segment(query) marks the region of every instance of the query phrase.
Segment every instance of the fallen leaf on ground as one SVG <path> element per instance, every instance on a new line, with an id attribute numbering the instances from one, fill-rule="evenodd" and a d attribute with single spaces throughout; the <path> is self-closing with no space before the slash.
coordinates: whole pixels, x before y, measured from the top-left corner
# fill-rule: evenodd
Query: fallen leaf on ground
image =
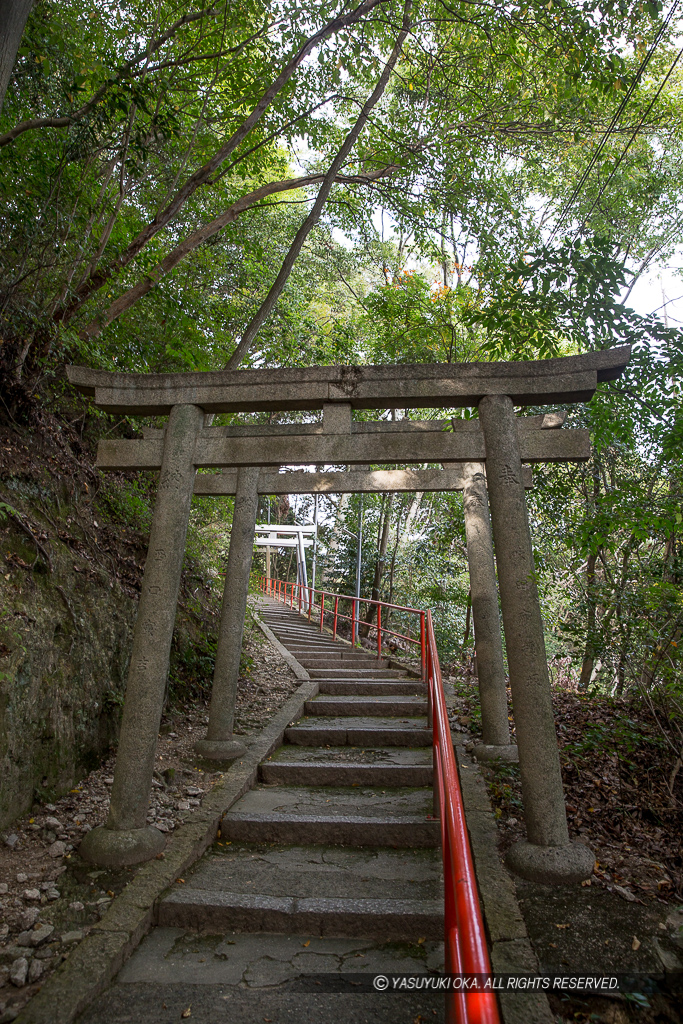
<path id="1" fill-rule="evenodd" d="M 181 1017 L 181 1018 L 185 1019 L 190 1017 L 191 1015 L 191 1007 L 189 1007 L 184 1011 L 182 1012 Z"/>
<path id="2" fill-rule="evenodd" d="M 632 892 L 625 888 L 619 885 L 615 884 L 613 887 L 615 892 L 617 892 L 621 897 L 630 902 L 637 902 L 637 898 Z"/>
<path id="3" fill-rule="evenodd" d="M 426 937 L 420 937 L 419 939 L 418 937 L 417 943 L 418 945 L 422 944 L 426 941 Z"/>
<path id="4" fill-rule="evenodd" d="M 631 947 L 633 951 L 637 951 L 640 947 L 641 943 L 635 935 L 632 942 Z"/>
<path id="5" fill-rule="evenodd" d="M 308 940 L 302 944 L 304 947 L 308 947 L 310 945 L 310 941 L 312 940 Z"/>
<path id="6" fill-rule="evenodd" d="M 555 927 L 559 929 L 566 929 L 570 927 L 570 926 L 569 922 L 565 924 L 556 924 Z"/>

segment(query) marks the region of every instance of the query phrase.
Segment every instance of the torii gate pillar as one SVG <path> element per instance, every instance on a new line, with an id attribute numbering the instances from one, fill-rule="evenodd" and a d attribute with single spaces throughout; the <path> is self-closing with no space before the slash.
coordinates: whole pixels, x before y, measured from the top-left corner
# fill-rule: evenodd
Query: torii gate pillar
<path id="1" fill-rule="evenodd" d="M 548 883 L 577 882 L 589 877 L 595 864 L 592 852 L 580 842 L 569 840 L 542 621 L 524 490 L 517 427 L 512 399 L 503 395 L 488 395 L 479 402 L 479 415 L 485 439 L 487 479 L 514 714 L 518 743 L 524 811 L 528 840 L 518 842 L 509 851 L 506 859 L 511 870 L 528 879 Z"/>
<path id="2" fill-rule="evenodd" d="M 204 419 L 203 409 L 185 403 L 171 408 L 164 435 L 163 456 L 135 628 L 109 814 L 105 825 L 95 828 L 84 837 L 78 852 L 84 859 L 108 866 L 135 864 L 152 858 L 165 847 L 165 837 L 157 829 L 147 826 L 147 813 L 172 640 L 190 510 L 195 481 L 195 444 Z"/>
<path id="3" fill-rule="evenodd" d="M 215 665 L 209 715 L 209 723 L 206 738 L 195 743 L 194 748 L 200 756 L 221 761 L 231 761 L 245 754 L 247 748 L 233 737 L 234 715 L 241 654 L 258 503 L 258 483 L 260 467 L 239 467 L 236 492 Z"/>
<path id="4" fill-rule="evenodd" d="M 465 463 L 462 468 L 464 479 L 463 502 L 478 678 L 482 717 L 482 742 L 476 745 L 473 752 L 479 760 L 491 760 L 497 758 L 508 761 L 518 760 L 517 745 L 511 744 L 508 716 L 506 686 L 492 538 L 484 463 Z"/>

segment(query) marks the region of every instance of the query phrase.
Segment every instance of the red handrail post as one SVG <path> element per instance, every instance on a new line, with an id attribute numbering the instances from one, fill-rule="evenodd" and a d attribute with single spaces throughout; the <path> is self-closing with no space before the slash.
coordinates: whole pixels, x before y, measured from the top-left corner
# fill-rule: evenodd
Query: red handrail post
<path id="1" fill-rule="evenodd" d="M 421 653 L 421 667 L 422 679 L 426 680 L 426 640 L 425 617 L 425 612 L 420 612 L 420 631 Z"/>
<path id="2" fill-rule="evenodd" d="M 312 598 L 313 592 L 310 586 L 308 589 L 308 621 L 311 622 L 312 606 Z"/>
<path id="3" fill-rule="evenodd" d="M 301 613 L 302 603 L 302 590 L 301 585 L 299 585 L 298 590 L 298 607 L 299 613 Z"/>
<path id="4" fill-rule="evenodd" d="M 294 610 L 293 609 L 294 603 L 294 585 L 293 583 L 289 586 L 291 586 L 290 597 L 290 609 Z"/>
<path id="5" fill-rule="evenodd" d="M 324 619 L 324 602 L 325 596 L 324 592 L 321 592 L 321 602 L 320 625 L 320 632 L 322 633 L 323 629 Z"/>
<path id="6" fill-rule="evenodd" d="M 382 653 L 381 634 L 381 606 L 378 602 L 377 609 L 377 654 L 378 660 L 381 660 Z"/>
<path id="7" fill-rule="evenodd" d="M 338 596 L 335 596 L 334 614 L 333 635 L 333 640 L 336 640 L 337 634 L 338 603 L 339 599 Z"/>
<path id="8" fill-rule="evenodd" d="M 356 640 L 356 602 L 355 597 L 352 601 L 352 619 L 351 640 L 352 646 L 355 646 Z"/>

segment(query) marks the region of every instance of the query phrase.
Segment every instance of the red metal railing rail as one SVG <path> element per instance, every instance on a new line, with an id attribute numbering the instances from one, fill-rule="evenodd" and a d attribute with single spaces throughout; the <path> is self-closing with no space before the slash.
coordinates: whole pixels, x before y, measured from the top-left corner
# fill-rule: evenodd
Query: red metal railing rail
<path id="1" fill-rule="evenodd" d="M 427 681 L 429 717 L 433 732 L 435 812 L 440 821 L 444 876 L 445 969 L 448 974 L 490 975 L 491 969 L 477 889 L 446 705 L 431 612 L 362 598 L 363 603 L 377 606 L 377 626 L 372 626 L 376 633 L 378 657 L 382 657 L 382 634 L 387 633 L 419 647 L 423 678 Z M 274 579 L 260 577 L 259 589 L 268 596 L 295 607 L 311 621 L 316 608 L 315 599 L 319 595 L 320 630 L 324 625 L 326 597 L 332 602 L 333 638 L 337 638 L 338 618 L 352 621 L 352 638 L 357 615 L 356 599 Z M 454 991 L 447 995 L 447 1024 L 500 1024 L 497 1000 L 493 991 Z M 382 622 L 382 609 L 393 609 L 419 617 L 419 638 L 384 629 Z M 340 615 L 339 601 L 353 601 L 352 615 Z"/>
<path id="2" fill-rule="evenodd" d="M 351 626 L 351 639 L 356 638 L 360 627 L 366 628 L 368 638 L 374 634 L 378 658 L 382 657 L 383 644 L 393 641 L 409 656 L 419 658 L 422 678 L 426 678 L 426 624 L 425 612 L 419 609 L 375 600 L 336 594 L 276 578 L 260 577 L 259 590 L 305 615 L 309 621 L 319 622 L 320 630 L 323 631 L 326 614 L 331 624 L 333 638 L 337 639 L 339 621 L 349 622 Z M 388 627 L 387 616 L 392 611 L 402 616 L 416 616 L 419 623 L 419 631 L 416 636 Z M 376 622 L 360 619 L 360 605 L 375 609 Z M 341 610 L 341 603 L 347 603 L 351 606 L 348 614 Z"/>

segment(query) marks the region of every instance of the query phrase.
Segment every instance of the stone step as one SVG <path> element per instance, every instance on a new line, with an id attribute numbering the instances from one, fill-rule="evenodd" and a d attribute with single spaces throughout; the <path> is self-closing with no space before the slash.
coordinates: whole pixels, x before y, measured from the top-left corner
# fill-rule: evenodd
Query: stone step
<path id="1" fill-rule="evenodd" d="M 265 616 L 263 618 L 269 625 L 283 632 L 301 634 L 309 634 L 313 633 L 318 636 L 322 636 L 319 626 L 319 619 L 313 619 L 309 622 L 307 618 L 301 617 L 297 614 L 293 617 L 287 617 L 287 619 L 281 619 Z"/>
<path id="2" fill-rule="evenodd" d="M 271 630 L 284 637 L 303 640 L 316 639 L 330 642 L 334 642 L 332 638 L 320 632 L 319 627 L 312 623 L 295 627 L 287 627 L 275 622 L 264 620 Z"/>
<path id="3" fill-rule="evenodd" d="M 223 818 L 221 826 L 222 837 L 231 841 L 290 844 L 295 843 L 323 845 L 433 847 L 440 839 L 439 823 L 432 817 L 432 792 L 424 788 L 396 788 L 388 793 L 371 788 L 333 788 L 258 784 L 240 799 Z"/>
<path id="4" fill-rule="evenodd" d="M 443 933 L 443 910 L 440 901 L 417 901 L 385 899 L 359 900 L 355 899 L 271 897 L 195 890 L 171 893 L 158 908 L 158 925 L 162 926 L 216 932 L 270 932 L 327 937 L 375 939 L 386 941 L 416 941 L 418 937 L 439 941 Z"/>
<path id="5" fill-rule="evenodd" d="M 376 787 L 423 787 L 432 785 L 433 773 L 431 764 L 358 763 L 343 760 L 305 761 L 291 759 L 263 763 L 259 769 L 259 780 L 269 785 L 305 786 Z"/>
<path id="6" fill-rule="evenodd" d="M 339 654 L 351 653 L 350 649 L 345 648 L 345 646 L 323 640 L 319 640 L 315 638 L 307 639 L 291 639 L 284 637 L 280 634 L 281 642 L 286 641 L 287 646 L 297 650 L 310 650 L 314 652 Z"/>
<path id="7" fill-rule="evenodd" d="M 298 656 L 299 654 L 306 655 L 306 654 L 317 657 L 330 657 L 339 658 L 343 660 L 343 656 L 337 648 L 324 645 L 317 645 L 313 643 L 305 644 L 298 641 L 295 643 L 287 641 L 286 638 L 279 637 L 280 642 L 292 653 Z"/>
<path id="8" fill-rule="evenodd" d="M 338 716 L 380 716 L 403 717 L 407 715 L 426 715 L 428 710 L 427 701 L 423 698 L 415 696 L 393 695 L 371 696 L 344 695 L 317 697 L 305 703 L 305 715 L 334 717 Z"/>
<path id="9" fill-rule="evenodd" d="M 293 622 L 283 623 L 269 619 L 265 619 L 272 629 L 277 631 L 283 635 L 298 637 L 314 637 L 331 641 L 331 637 L 320 631 L 319 622 L 311 621 L 310 623 L 303 619 L 298 622 Z"/>
<path id="10" fill-rule="evenodd" d="M 297 639 L 290 639 L 280 635 L 280 640 L 293 650 L 308 651 L 319 656 L 332 655 L 342 658 L 357 659 L 358 657 L 376 659 L 376 651 L 358 648 L 354 649 L 345 645 L 318 641 L 314 639 L 309 640 Z"/>
<path id="11" fill-rule="evenodd" d="M 432 849 L 371 850 L 355 848 L 292 845 L 276 847 L 236 843 L 217 852 L 216 845 L 183 884 L 176 884 L 158 905 L 158 924 L 167 927 L 191 928 L 207 932 L 275 932 L 323 936 L 380 938 L 386 940 L 442 939 L 443 909 L 440 855 Z"/>
<path id="12" fill-rule="evenodd" d="M 357 680 L 321 680 L 319 686 L 319 693 L 333 695 L 342 694 L 377 695 L 391 694 L 398 695 L 408 694 L 418 696 L 426 694 L 427 686 L 418 679 L 397 680 L 393 679 L 387 680 L 365 680 L 361 677 Z"/>
<path id="13" fill-rule="evenodd" d="M 318 718 L 304 718 L 285 731 L 285 740 L 292 745 L 319 746 L 328 744 L 332 746 L 357 746 L 363 748 L 373 746 L 432 747 L 432 731 L 427 725 L 426 717 L 407 717 L 401 720 L 389 717 L 375 719 L 371 721 L 362 717 L 348 718 L 340 718 L 322 721 Z"/>
<path id="14" fill-rule="evenodd" d="M 292 651 L 299 663 L 306 669 L 316 671 L 320 669 L 340 669 L 343 673 L 352 668 L 358 675 L 368 669 L 382 669 L 382 663 L 378 661 L 376 657 L 362 657 L 342 660 L 338 657 L 320 657 L 316 655 L 296 653 Z"/>
<path id="15" fill-rule="evenodd" d="M 330 817 L 325 815 L 301 814 L 296 815 L 277 812 L 266 814 L 232 812 L 223 819 L 221 830 L 226 839 L 235 840 L 284 844 L 299 842 L 313 844 L 335 844 L 343 846 L 371 846 L 421 848 L 438 846 L 440 839 L 440 829 L 438 821 L 428 821 L 423 818 L 407 818 L 399 820 L 393 817 L 382 818 L 356 815 Z"/>
<path id="16" fill-rule="evenodd" d="M 293 653 L 319 659 L 332 658 L 338 661 L 354 663 L 359 662 L 383 666 L 387 665 L 386 659 L 377 659 L 376 653 L 353 651 L 338 647 L 326 647 L 308 644 L 284 642 L 284 646 Z"/>
<path id="17" fill-rule="evenodd" d="M 374 668 L 363 666 L 357 669 L 351 667 L 333 668 L 312 668 L 308 671 L 311 678 L 322 679 L 349 679 L 358 678 L 361 673 L 364 679 L 406 679 L 406 674 L 404 671 L 381 668 Z"/>
<path id="18" fill-rule="evenodd" d="M 324 767 L 327 763 L 342 763 L 350 765 L 375 765 L 432 767 L 432 747 L 421 747 L 411 748 L 391 746 L 385 747 L 370 746 L 366 748 L 342 746 L 336 747 L 329 746 L 313 747 L 284 744 L 260 764 L 262 768 L 280 763 L 287 764 L 298 763 L 304 765 L 312 764 Z"/>

